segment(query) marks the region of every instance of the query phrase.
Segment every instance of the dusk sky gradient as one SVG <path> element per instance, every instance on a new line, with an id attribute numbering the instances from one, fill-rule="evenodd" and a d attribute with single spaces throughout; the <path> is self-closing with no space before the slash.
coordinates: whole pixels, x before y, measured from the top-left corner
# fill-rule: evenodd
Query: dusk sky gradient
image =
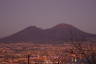
<path id="1" fill-rule="evenodd" d="M 73 25 L 78 28 L 84 31 L 89 33 L 93 33 L 96 34 L 96 0 L 0 0 L 0 38 L 3 37 L 10 35 L 19 31 L 29 26 L 34 26 L 34 25 L 41 28 L 45 29 L 55 26 L 56 24 L 65 23 Z"/>

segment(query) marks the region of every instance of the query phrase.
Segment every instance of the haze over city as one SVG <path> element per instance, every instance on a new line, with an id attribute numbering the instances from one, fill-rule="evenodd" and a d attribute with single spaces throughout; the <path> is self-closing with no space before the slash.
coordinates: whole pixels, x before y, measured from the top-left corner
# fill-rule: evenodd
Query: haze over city
<path id="1" fill-rule="evenodd" d="M 55 25 L 59 24 L 60 23 L 65 23 L 73 25 L 82 30 L 89 33 L 93 33 L 96 34 L 96 27 L 95 29 L 96 25 L 95 26 L 96 22 L 96 0 L 0 0 L 0 38 L 3 37 L 10 35 L 19 31 L 27 27 L 31 26 L 35 26 L 40 27 L 44 29 L 52 27 Z"/>

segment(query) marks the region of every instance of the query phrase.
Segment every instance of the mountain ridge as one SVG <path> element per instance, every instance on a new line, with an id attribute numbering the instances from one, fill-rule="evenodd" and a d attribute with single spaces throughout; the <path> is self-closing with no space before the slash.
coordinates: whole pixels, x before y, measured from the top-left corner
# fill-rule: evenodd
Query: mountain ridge
<path id="1" fill-rule="evenodd" d="M 59 24 L 51 28 L 47 29 L 42 29 L 35 26 L 30 26 L 16 33 L 4 38 L 0 39 L 0 42 L 41 42 L 56 41 L 65 41 L 63 42 L 68 41 L 72 41 L 70 40 L 79 41 L 86 41 L 86 39 L 94 37 L 96 37 L 96 35 L 84 32 L 77 28 L 69 24 L 67 24 L 61 23 L 63 24 Z"/>

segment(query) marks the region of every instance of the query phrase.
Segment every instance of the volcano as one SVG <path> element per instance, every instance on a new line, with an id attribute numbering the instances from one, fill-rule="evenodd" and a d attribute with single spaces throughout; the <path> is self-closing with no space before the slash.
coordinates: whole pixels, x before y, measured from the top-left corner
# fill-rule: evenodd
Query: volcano
<path id="1" fill-rule="evenodd" d="M 0 39 L 0 42 L 42 42 L 57 41 L 64 41 L 62 42 L 71 41 L 85 41 L 89 39 L 96 38 L 96 35 L 84 32 L 77 28 L 73 26 L 68 24 L 62 24 L 64 23 L 60 24 L 59 24 L 51 28 L 47 29 L 42 29 L 35 26 L 30 26 L 16 33 L 4 38 Z"/>

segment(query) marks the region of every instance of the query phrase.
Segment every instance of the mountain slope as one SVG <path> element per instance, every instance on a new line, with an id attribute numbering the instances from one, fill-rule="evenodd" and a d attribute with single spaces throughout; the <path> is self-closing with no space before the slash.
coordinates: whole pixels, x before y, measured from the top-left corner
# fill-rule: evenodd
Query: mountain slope
<path id="1" fill-rule="evenodd" d="M 82 41 L 83 39 L 83 41 L 89 38 L 96 37 L 96 35 L 91 34 L 87 33 L 84 32 L 71 25 L 67 24 L 59 24 L 49 29 L 45 29 L 45 30 L 38 28 L 34 26 L 32 26 L 28 27 L 23 30 L 12 35 L 11 36 L 0 39 L 0 42 L 41 42 L 56 41 L 72 41 L 70 40 L 78 41 Z"/>

